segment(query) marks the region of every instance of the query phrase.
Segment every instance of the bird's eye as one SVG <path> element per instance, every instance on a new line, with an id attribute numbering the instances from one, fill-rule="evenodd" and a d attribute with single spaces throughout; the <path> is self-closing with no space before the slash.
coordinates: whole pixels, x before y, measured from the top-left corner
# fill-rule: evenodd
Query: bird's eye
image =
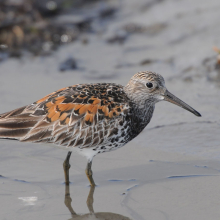
<path id="1" fill-rule="evenodd" d="M 153 87 L 153 83 L 149 82 L 147 84 L 146 82 L 146 86 L 149 88 L 152 88 Z"/>

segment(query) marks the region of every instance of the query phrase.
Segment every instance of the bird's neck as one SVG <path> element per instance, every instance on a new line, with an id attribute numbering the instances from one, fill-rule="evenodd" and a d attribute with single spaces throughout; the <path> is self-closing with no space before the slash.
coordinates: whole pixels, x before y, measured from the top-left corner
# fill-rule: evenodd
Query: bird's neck
<path id="1" fill-rule="evenodd" d="M 138 93 L 132 88 L 136 88 L 135 87 L 131 85 L 132 81 L 130 81 L 127 86 L 124 87 L 124 90 L 126 94 L 129 99 L 130 103 L 130 107 L 131 125 L 131 129 L 134 136 L 133 138 L 139 134 L 147 125 L 150 121 L 153 115 L 154 110 L 155 106 L 155 101 L 150 97 L 142 96 L 142 94 Z"/>
<path id="2" fill-rule="evenodd" d="M 154 110 L 155 106 L 154 104 L 152 105 L 147 105 L 143 106 L 137 105 L 134 103 L 132 103 L 131 106 L 131 113 L 130 111 L 131 117 L 131 131 L 130 135 L 131 139 L 135 138 L 139 133 L 141 133 L 148 124 L 150 121 L 153 115 Z"/>

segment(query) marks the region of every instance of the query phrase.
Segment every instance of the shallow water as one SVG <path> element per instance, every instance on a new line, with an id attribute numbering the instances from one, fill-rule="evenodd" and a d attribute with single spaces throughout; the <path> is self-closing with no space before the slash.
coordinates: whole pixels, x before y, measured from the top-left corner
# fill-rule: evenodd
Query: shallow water
<path id="1" fill-rule="evenodd" d="M 159 73 L 164 76 L 168 90 L 202 113 L 201 119 L 180 108 L 169 103 L 163 102 L 157 104 L 152 121 L 142 133 L 134 140 L 119 150 L 100 155 L 94 159 L 93 166 L 94 178 L 98 186 L 95 190 L 93 207 L 95 214 L 90 214 L 86 201 L 90 190 L 88 181 L 84 172 L 86 164 L 86 159 L 76 154 L 71 155 L 70 184 L 70 195 L 72 199 L 72 208 L 77 215 L 72 215 L 64 203 L 65 195 L 65 189 L 62 164 L 68 151 L 39 144 L 20 143 L 15 141 L 0 140 L 0 219 L 99 219 L 153 219 L 158 220 L 169 219 L 218 220 L 220 215 L 219 204 L 220 138 L 219 134 L 220 118 L 219 114 L 220 110 L 218 72 L 214 68 L 215 54 L 212 50 L 213 44 L 220 46 L 219 12 L 220 4 L 218 0 L 204 1 L 175 1 L 163 0 L 154 4 L 140 0 L 134 4 L 133 1 L 121 1 L 122 6 L 114 19 L 109 23 L 104 32 L 99 34 L 88 34 L 89 43 L 85 45 L 78 41 L 62 47 L 50 57 L 31 57 L 25 56 L 20 59 L 8 59 L 0 64 L 1 79 L 0 84 L 0 112 L 5 112 L 24 105 L 29 104 L 60 88 L 78 83 L 101 82 L 115 82 L 125 85 L 131 76 L 136 72 L 142 70 L 151 70 Z M 140 33 L 131 33 L 122 45 L 115 43 L 111 44 L 107 43 L 107 39 L 118 34 L 123 26 L 132 23 L 146 26 L 146 32 Z M 80 68 L 74 71 L 59 72 L 59 66 L 64 60 L 72 56 L 76 59 Z M 212 60 L 205 65 L 203 61 L 208 58 Z"/>
<path id="2" fill-rule="evenodd" d="M 72 200 L 70 212 L 65 203 L 65 186 L 63 183 L 63 177 L 62 162 L 66 152 L 60 149 L 46 148 L 42 145 L 32 144 L 24 144 L 8 141 L 1 141 L 3 147 L 0 160 L 1 173 L 5 175 L 0 178 L 1 212 L 2 219 L 39 219 L 39 215 L 46 219 L 108 219 L 113 214 L 115 219 L 166 219 L 168 215 L 170 219 L 185 219 L 186 211 L 190 217 L 201 218 L 219 214 L 218 200 L 220 163 L 213 160 L 204 160 L 180 154 L 163 152 L 141 146 L 134 147 L 132 143 L 117 151 L 102 155 L 94 159 L 93 169 L 94 173 L 94 178 L 97 184 L 93 197 L 94 201 L 92 206 L 95 214 L 90 214 L 89 209 L 86 202 L 90 189 L 84 170 L 86 163 L 85 159 L 77 155 L 72 155 L 71 161 L 70 178 L 71 182 L 70 187 L 70 196 Z M 77 215 L 71 215 L 72 208 Z"/>

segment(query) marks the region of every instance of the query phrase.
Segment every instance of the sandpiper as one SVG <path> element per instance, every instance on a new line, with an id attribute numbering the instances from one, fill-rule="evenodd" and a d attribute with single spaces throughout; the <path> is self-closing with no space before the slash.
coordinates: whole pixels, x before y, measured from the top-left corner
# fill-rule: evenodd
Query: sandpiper
<path id="1" fill-rule="evenodd" d="M 88 161 L 86 169 L 86 174 L 91 185 L 95 185 L 92 175 L 91 169 L 93 157 L 98 154 L 115 150 L 123 146 L 137 136 L 147 125 L 150 121 L 152 117 L 156 103 L 163 100 L 168 101 L 181 107 L 189 111 L 197 116 L 201 116 L 201 114 L 169 92 L 165 86 L 165 82 L 162 76 L 153 72 L 146 71 L 136 73 L 130 80 L 126 86 L 110 83 L 82 84 L 73 85 L 56 91 L 37 101 L 32 104 L 22 107 L 0 115 L 0 138 L 15 139 L 23 142 L 52 143 L 67 149 L 69 151 L 63 164 L 65 180 L 66 184 L 69 184 L 69 170 L 70 166 L 69 161 L 72 150 L 76 151 L 87 157 Z"/>

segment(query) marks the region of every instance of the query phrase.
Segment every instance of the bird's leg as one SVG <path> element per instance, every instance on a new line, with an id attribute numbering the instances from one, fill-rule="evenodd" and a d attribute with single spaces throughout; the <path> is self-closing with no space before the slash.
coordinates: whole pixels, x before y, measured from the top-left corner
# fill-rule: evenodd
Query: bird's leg
<path id="1" fill-rule="evenodd" d="M 77 215 L 75 211 L 73 209 L 71 205 L 72 200 L 70 196 L 69 185 L 66 184 L 65 187 L 65 198 L 64 202 L 66 206 L 69 210 L 72 216 L 76 216 Z"/>
<path id="2" fill-rule="evenodd" d="M 91 214 L 94 214 L 93 204 L 94 198 L 93 200 L 93 196 L 95 189 L 95 185 L 91 185 L 89 193 L 87 199 L 87 206 Z"/>
<path id="3" fill-rule="evenodd" d="M 64 173 L 65 179 L 65 184 L 68 185 L 69 185 L 70 181 L 69 180 L 69 170 L 71 166 L 69 162 L 70 156 L 71 158 L 71 153 L 73 152 L 69 151 L 63 164 Z"/>
<path id="4" fill-rule="evenodd" d="M 89 161 L 87 164 L 87 166 L 85 172 L 89 181 L 91 185 L 91 186 L 95 186 L 95 183 L 93 179 L 92 174 L 93 174 L 91 169 L 92 163 L 92 161 Z"/>

